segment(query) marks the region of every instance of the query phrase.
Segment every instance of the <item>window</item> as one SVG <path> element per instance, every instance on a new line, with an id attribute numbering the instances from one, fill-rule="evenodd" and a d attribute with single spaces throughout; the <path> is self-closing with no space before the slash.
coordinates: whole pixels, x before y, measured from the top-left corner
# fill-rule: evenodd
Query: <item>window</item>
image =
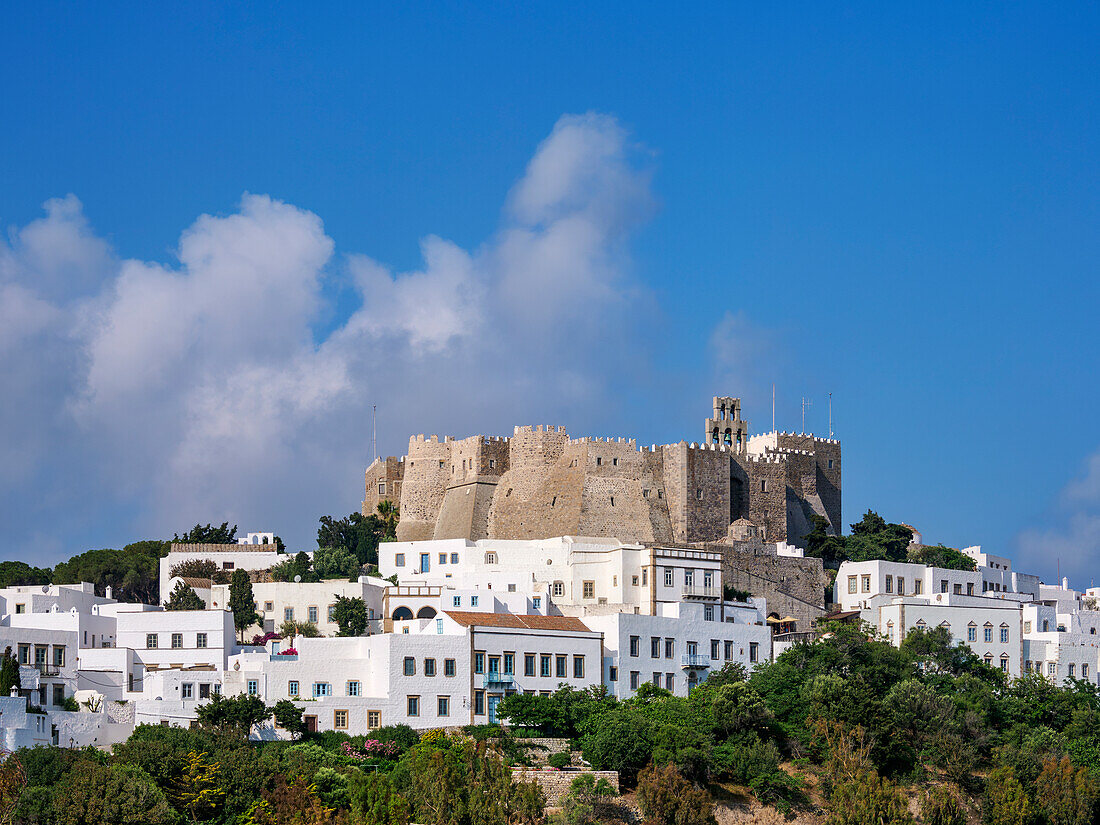
<path id="1" fill-rule="evenodd" d="M 309 622 L 315 624 L 318 622 L 319 611 L 317 606 L 309 606 L 307 610 L 307 617 Z"/>
<path id="2" fill-rule="evenodd" d="M 485 713 L 484 691 L 480 690 L 474 691 L 474 715 L 484 715 Z"/>
<path id="3" fill-rule="evenodd" d="M 146 639 L 146 649 L 158 649 L 158 635 L 154 633 L 151 634 L 147 634 Z"/>
<path id="4" fill-rule="evenodd" d="M 515 653 L 505 653 L 503 659 L 503 673 L 509 675 L 513 675 L 515 671 L 514 672 Z"/>
<path id="5" fill-rule="evenodd" d="M 181 649 L 183 646 L 183 633 L 172 633 L 171 636 L 171 649 Z"/>
<path id="6" fill-rule="evenodd" d="M 385 495 L 386 490 L 386 486 L 385 482 L 380 482 L 378 486 L 379 487 L 378 491 L 380 495 Z"/>
<path id="7" fill-rule="evenodd" d="M 848 594 L 857 594 L 857 576 L 851 574 L 848 578 Z"/>
<path id="8" fill-rule="evenodd" d="M 294 621 L 294 607 L 284 607 L 284 621 Z"/>
<path id="9" fill-rule="evenodd" d="M 640 650 L 640 637 L 636 636 L 631 636 L 629 640 L 629 655 L 632 657 L 638 657 Z"/>
<path id="10" fill-rule="evenodd" d="M 247 680 L 247 694 L 250 696 L 254 696 L 258 695 L 258 680 Z"/>
<path id="11" fill-rule="evenodd" d="M 455 659 L 451 658 L 446 658 L 444 661 L 444 677 L 455 677 L 456 668 Z"/>
<path id="12" fill-rule="evenodd" d="M 47 664 L 48 646 L 35 646 L 35 666 L 43 667 Z"/>
<path id="13" fill-rule="evenodd" d="M 551 677 L 551 656 L 547 654 L 542 654 L 540 657 L 540 677 Z"/>
<path id="14" fill-rule="evenodd" d="M 405 555 L 402 553 L 396 553 L 394 561 L 395 567 L 405 567 Z"/>
<path id="15" fill-rule="evenodd" d="M 222 570 L 234 570 L 234 562 L 222 562 Z"/>
<path id="16" fill-rule="evenodd" d="M 667 637 L 664 641 L 664 655 L 666 659 L 670 659 L 674 657 L 675 651 L 675 640 Z"/>
<path id="17" fill-rule="evenodd" d="M 474 672 L 477 674 L 483 674 L 485 671 L 485 656 L 484 652 L 475 652 L 474 657 Z"/>
<path id="18" fill-rule="evenodd" d="M 457 552 L 451 553 L 450 562 L 452 564 L 458 564 L 459 556 Z"/>
<path id="19" fill-rule="evenodd" d="M 18 660 L 20 664 L 28 665 L 30 661 L 30 649 L 29 645 L 19 645 L 18 652 Z"/>
<path id="20" fill-rule="evenodd" d="M 723 659 L 726 661 L 731 661 L 733 657 L 732 655 L 733 645 L 732 641 L 726 639 L 723 646 Z"/>
<path id="21" fill-rule="evenodd" d="M 953 586 L 953 594 L 958 595 L 962 595 L 962 587 L 961 583 L 955 583 Z"/>
<path id="22" fill-rule="evenodd" d="M 496 554 L 495 552 L 487 552 L 485 555 L 485 564 L 490 565 L 494 565 L 497 563 Z"/>
<path id="23" fill-rule="evenodd" d="M 449 696 L 437 696 L 437 715 L 441 717 L 445 717 L 449 716 Z"/>
<path id="24" fill-rule="evenodd" d="M 1053 662 L 1049 662 L 1047 670 L 1048 675 L 1054 676 L 1056 672 L 1056 664 Z"/>
<path id="25" fill-rule="evenodd" d="M 210 699 L 210 683 L 199 683 L 199 699 Z"/>
<path id="26" fill-rule="evenodd" d="M 535 676 L 535 655 L 529 653 L 524 656 L 524 676 Z"/>
<path id="27" fill-rule="evenodd" d="M 684 582 L 685 586 L 693 586 L 694 582 L 694 571 L 686 569 L 684 571 Z"/>
<path id="28" fill-rule="evenodd" d="M 662 673 L 658 672 L 653 672 L 652 677 L 652 684 L 658 687 L 662 687 Z"/>
<path id="29" fill-rule="evenodd" d="M 1083 663 L 1082 666 L 1081 678 L 1087 680 L 1089 677 L 1089 667 L 1088 663 Z"/>
<path id="30" fill-rule="evenodd" d="M 664 585 L 667 587 L 672 587 L 674 582 L 673 577 L 673 570 L 670 568 L 664 568 Z"/>
<path id="31" fill-rule="evenodd" d="M 640 677 L 640 673 L 636 671 L 631 671 L 630 676 L 630 690 L 637 690 L 639 686 Z"/>
<path id="32" fill-rule="evenodd" d="M 967 638 L 968 642 L 976 642 L 977 638 L 977 628 L 972 622 L 967 629 Z"/>
<path id="33" fill-rule="evenodd" d="M 719 660 L 720 656 L 720 644 L 719 640 L 712 639 L 710 643 L 710 658 L 713 660 Z"/>
<path id="34" fill-rule="evenodd" d="M 472 595 L 470 598 L 470 603 L 471 607 L 477 607 L 479 602 L 479 597 L 476 595 Z"/>
<path id="35" fill-rule="evenodd" d="M 594 586 L 594 581 L 584 581 L 582 587 L 582 597 L 586 599 L 591 599 L 595 597 Z"/>
<path id="36" fill-rule="evenodd" d="M 893 593 L 893 579 L 892 575 L 885 575 L 885 593 Z"/>
<path id="37" fill-rule="evenodd" d="M 763 492 L 767 492 L 767 480 L 763 479 L 762 478 L 760 485 L 760 491 Z"/>
<path id="38" fill-rule="evenodd" d="M 17 603 L 15 612 L 18 614 L 26 613 L 26 607 L 25 603 Z"/>
<path id="39" fill-rule="evenodd" d="M 407 696 L 407 715 L 410 717 L 419 717 L 419 696 Z"/>
<path id="40" fill-rule="evenodd" d="M 987 625 L 984 629 L 983 638 L 986 643 L 992 643 L 992 627 Z"/>
<path id="41" fill-rule="evenodd" d="M 188 700 L 193 698 L 193 683 L 183 683 L 181 686 L 181 699 Z"/>
<path id="42" fill-rule="evenodd" d="M 704 621 L 714 621 L 714 607 L 711 605 L 704 605 Z"/>
<path id="43" fill-rule="evenodd" d="M 921 595 L 922 593 L 923 581 L 918 579 L 914 581 L 914 595 Z"/>
<path id="44" fill-rule="evenodd" d="M 350 697 L 357 697 L 361 695 L 360 691 L 361 683 L 357 681 L 348 681 L 346 685 L 346 695 Z"/>
<path id="45" fill-rule="evenodd" d="M 1001 643 L 1009 643 L 1009 627 L 1000 627 L 1000 639 Z"/>
<path id="46" fill-rule="evenodd" d="M 403 674 L 406 676 L 411 676 L 415 675 L 415 657 L 404 657 L 403 664 Z"/>
<path id="47" fill-rule="evenodd" d="M 53 647 L 54 659 L 53 665 L 58 668 L 61 668 L 65 666 L 65 646 L 60 645 L 56 645 Z"/>
<path id="48" fill-rule="evenodd" d="M 862 592 L 867 593 L 871 593 L 871 575 L 861 575 L 861 586 Z"/>
<path id="49" fill-rule="evenodd" d="M 1068 666 L 1068 677 L 1071 679 L 1075 678 L 1075 664 L 1071 662 Z"/>
<path id="50" fill-rule="evenodd" d="M 333 728 L 339 730 L 348 728 L 348 710 L 334 710 L 333 715 Z"/>
<path id="51" fill-rule="evenodd" d="M 496 465 L 495 459 L 489 459 L 489 468 L 491 469 L 495 469 Z"/>
<path id="52" fill-rule="evenodd" d="M 583 679 L 585 670 L 584 665 L 584 655 L 573 655 L 573 678 L 578 679 Z"/>
<path id="53" fill-rule="evenodd" d="M 564 597 L 564 583 L 561 581 L 555 581 L 552 586 L 552 595 L 555 597 Z"/>
<path id="54" fill-rule="evenodd" d="M 196 638 L 196 648 L 204 649 L 207 648 L 208 638 L 206 633 L 197 633 Z"/>
<path id="55" fill-rule="evenodd" d="M 666 682 L 665 686 L 668 691 L 673 691 L 675 686 L 674 678 L 674 674 L 670 673 L 666 673 Z"/>
<path id="56" fill-rule="evenodd" d="M 436 619 L 435 626 L 436 624 L 436 631 L 437 635 L 442 635 L 444 632 L 443 618 L 441 617 Z"/>
<path id="57" fill-rule="evenodd" d="M 380 711 L 374 710 L 369 710 L 367 714 L 367 724 L 368 728 L 373 729 L 377 728 L 381 726 Z"/>
<path id="58" fill-rule="evenodd" d="M 596 466 L 602 466 L 602 457 L 597 456 L 596 459 Z"/>
<path id="59" fill-rule="evenodd" d="M 319 697 L 332 695 L 331 683 L 320 683 L 313 683 L 313 695 L 315 698 Z"/>
<path id="60" fill-rule="evenodd" d="M 297 698 L 299 695 L 299 682 L 295 680 L 290 680 L 292 681 L 288 681 L 288 687 L 287 692 L 289 696 Z"/>
<path id="61" fill-rule="evenodd" d="M 426 658 L 424 661 L 424 675 L 427 677 L 434 677 L 436 674 L 436 660 L 433 658 Z"/>
<path id="62" fill-rule="evenodd" d="M 63 704 L 65 699 L 64 690 L 64 685 L 60 684 L 54 684 L 52 692 L 52 702 L 55 706 L 59 706 Z M 183 698 L 190 698 L 188 695 Z M 185 687 L 190 687 L 190 685 L 186 685 Z"/>
<path id="63" fill-rule="evenodd" d="M 555 674 L 557 678 L 567 678 L 567 655 L 556 655 L 556 661 Z"/>
<path id="64" fill-rule="evenodd" d="M 970 596 L 974 595 L 974 585 L 971 581 L 966 584 L 967 595 Z"/>
<path id="65" fill-rule="evenodd" d="M 759 660 L 759 644 L 756 642 L 750 642 L 749 647 L 749 658 L 750 662 L 754 663 Z"/>
<path id="66" fill-rule="evenodd" d="M 532 597 L 532 605 L 533 609 L 538 610 L 541 608 L 541 597 Z"/>
<path id="67" fill-rule="evenodd" d="M 941 580 L 940 585 L 940 593 L 947 593 L 949 584 L 948 580 Z"/>
<path id="68" fill-rule="evenodd" d="M 651 637 L 651 658 L 660 658 L 660 649 L 661 641 L 659 637 Z"/>
<path id="69" fill-rule="evenodd" d="M 1024 633 L 1026 634 L 1031 633 L 1032 625 L 1031 621 L 1024 621 Z"/>
<path id="70" fill-rule="evenodd" d="M 452 596 L 452 607 L 461 607 L 461 596 Z"/>
<path id="71" fill-rule="evenodd" d="M 641 575 L 641 586 L 645 587 L 648 586 L 648 569 L 643 569 Z"/>
<path id="72" fill-rule="evenodd" d="M 899 576 L 897 579 L 897 591 L 898 595 L 904 595 L 905 582 L 904 578 Z"/>

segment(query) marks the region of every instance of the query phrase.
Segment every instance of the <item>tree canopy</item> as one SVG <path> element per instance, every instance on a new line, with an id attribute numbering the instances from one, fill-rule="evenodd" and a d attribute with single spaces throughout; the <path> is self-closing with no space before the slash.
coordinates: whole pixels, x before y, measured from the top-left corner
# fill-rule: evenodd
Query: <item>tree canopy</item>
<path id="1" fill-rule="evenodd" d="M 200 597 L 196 594 L 195 590 L 184 582 L 180 580 L 164 604 L 165 610 L 200 610 L 205 609 L 206 605 Z"/>
<path id="2" fill-rule="evenodd" d="M 236 542 L 237 525 L 233 525 L 230 529 L 228 522 L 224 522 L 219 526 L 214 526 L 209 523 L 205 526 L 198 524 L 182 535 L 175 534 L 173 541 L 179 543 L 208 544 L 231 544 Z"/>

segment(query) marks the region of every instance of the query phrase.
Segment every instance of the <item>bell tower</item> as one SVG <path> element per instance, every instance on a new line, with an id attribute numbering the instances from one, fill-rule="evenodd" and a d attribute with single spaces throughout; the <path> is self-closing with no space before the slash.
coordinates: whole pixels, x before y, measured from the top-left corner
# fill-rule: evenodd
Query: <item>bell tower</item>
<path id="1" fill-rule="evenodd" d="M 705 421 L 704 443 L 724 445 L 739 453 L 744 453 L 747 448 L 749 423 L 741 419 L 741 402 L 739 398 L 723 397 L 714 397 L 712 416 Z"/>

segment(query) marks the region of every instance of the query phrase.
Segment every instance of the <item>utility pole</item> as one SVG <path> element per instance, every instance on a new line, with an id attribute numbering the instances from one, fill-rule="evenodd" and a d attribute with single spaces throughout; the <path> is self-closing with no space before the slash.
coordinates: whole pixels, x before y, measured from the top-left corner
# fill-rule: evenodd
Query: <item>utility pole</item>
<path id="1" fill-rule="evenodd" d="M 805 419 L 806 409 L 808 406 L 812 406 L 813 402 L 805 397 L 802 397 L 802 429 L 801 434 L 805 435 Z"/>

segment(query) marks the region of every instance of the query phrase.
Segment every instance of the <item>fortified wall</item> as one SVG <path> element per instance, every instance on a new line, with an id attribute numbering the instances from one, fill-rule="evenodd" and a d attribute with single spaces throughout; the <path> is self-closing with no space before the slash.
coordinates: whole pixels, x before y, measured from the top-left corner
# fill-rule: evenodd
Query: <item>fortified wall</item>
<path id="1" fill-rule="evenodd" d="M 563 535 L 606 536 L 629 542 L 670 543 L 728 542 L 731 524 L 745 518 L 759 527 L 764 541 L 801 544 L 815 512 L 835 527 L 841 524 L 841 452 L 839 440 L 778 431 L 750 436 L 748 422 L 741 419 L 739 398 L 715 397 L 711 416 L 704 420 L 704 441 L 639 447 L 632 438 L 571 438 L 562 426 L 517 426 L 511 437 L 476 436 L 459 440 L 446 436 L 413 436 L 406 457 L 376 459 L 367 470 L 363 514 L 372 513 L 381 499 L 399 502 L 398 540 L 406 541 L 451 538 L 539 539 Z"/>

